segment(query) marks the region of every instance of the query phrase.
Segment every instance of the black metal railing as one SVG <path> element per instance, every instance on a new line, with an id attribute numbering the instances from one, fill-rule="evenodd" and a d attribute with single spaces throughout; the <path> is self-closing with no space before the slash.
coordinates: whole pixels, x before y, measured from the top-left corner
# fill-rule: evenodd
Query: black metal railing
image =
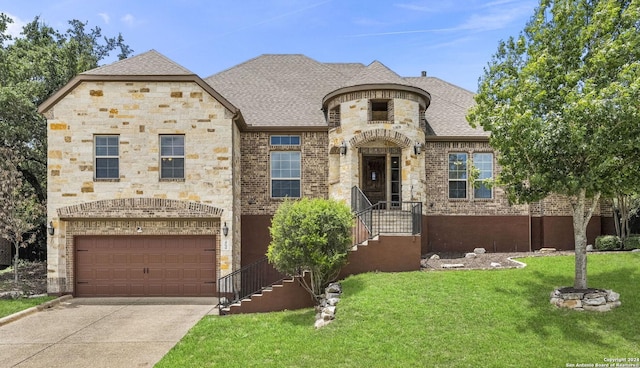
<path id="1" fill-rule="evenodd" d="M 219 302 L 218 306 L 220 310 L 240 301 L 269 287 L 280 282 L 287 277 L 275 269 L 268 261 L 267 256 L 257 261 L 231 273 L 223 277 L 218 280 L 218 294 Z"/>
<path id="2" fill-rule="evenodd" d="M 355 185 L 352 189 L 352 211 L 354 212 L 355 222 L 353 233 L 353 241 L 354 245 L 360 244 L 366 240 L 385 233 L 408 234 L 416 235 L 421 233 L 422 213 L 422 202 L 404 202 L 382 201 L 372 205 L 364 193 Z"/>
<path id="3" fill-rule="evenodd" d="M 372 204 L 365 194 L 361 190 L 358 186 L 353 186 L 351 190 L 351 208 L 353 212 L 358 213 L 372 206 Z"/>

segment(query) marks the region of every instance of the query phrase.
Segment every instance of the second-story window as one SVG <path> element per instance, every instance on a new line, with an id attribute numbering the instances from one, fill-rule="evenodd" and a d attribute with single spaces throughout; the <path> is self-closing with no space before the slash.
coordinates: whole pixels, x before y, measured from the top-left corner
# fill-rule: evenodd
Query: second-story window
<path id="1" fill-rule="evenodd" d="M 96 135 L 94 138 L 94 153 L 95 157 L 94 170 L 94 175 L 95 179 L 119 179 L 119 135 Z"/>
<path id="2" fill-rule="evenodd" d="M 393 100 L 370 100 L 369 117 L 369 121 L 393 121 Z"/>
<path id="3" fill-rule="evenodd" d="M 160 179 L 185 179 L 185 142 L 184 135 L 160 135 L 160 158 L 161 162 L 160 167 Z"/>

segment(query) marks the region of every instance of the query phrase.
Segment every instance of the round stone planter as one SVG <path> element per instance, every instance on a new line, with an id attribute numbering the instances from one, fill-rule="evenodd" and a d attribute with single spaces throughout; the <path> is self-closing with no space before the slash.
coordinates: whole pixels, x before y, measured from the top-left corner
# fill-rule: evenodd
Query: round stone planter
<path id="1" fill-rule="evenodd" d="M 621 305 L 620 295 L 612 290 L 594 289 L 575 289 L 571 287 L 565 287 L 554 290 L 550 296 L 550 303 L 562 308 L 567 308 L 575 310 L 581 310 L 605 312 Z"/>

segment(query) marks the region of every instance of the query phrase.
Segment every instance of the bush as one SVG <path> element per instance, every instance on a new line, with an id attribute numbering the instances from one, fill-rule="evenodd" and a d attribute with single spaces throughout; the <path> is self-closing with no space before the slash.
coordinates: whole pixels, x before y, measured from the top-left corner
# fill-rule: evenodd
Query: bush
<path id="1" fill-rule="evenodd" d="M 624 250 L 640 249 L 640 236 L 639 234 L 635 234 L 627 237 L 624 242 Z"/>
<path id="2" fill-rule="evenodd" d="M 267 256 L 269 261 L 280 272 L 291 275 L 298 275 L 309 271 L 309 280 L 303 276 L 300 280 L 308 291 L 317 299 L 326 285 L 334 279 L 347 260 L 348 251 L 351 247 L 352 216 L 349 207 L 343 203 L 331 200 L 303 198 L 297 201 L 286 201 L 280 205 L 273 218 L 270 230 L 272 240 L 268 248 Z"/>
<path id="3" fill-rule="evenodd" d="M 603 235 L 596 238 L 595 247 L 597 249 L 603 251 L 615 250 L 620 249 L 621 241 L 619 237 L 614 235 Z"/>

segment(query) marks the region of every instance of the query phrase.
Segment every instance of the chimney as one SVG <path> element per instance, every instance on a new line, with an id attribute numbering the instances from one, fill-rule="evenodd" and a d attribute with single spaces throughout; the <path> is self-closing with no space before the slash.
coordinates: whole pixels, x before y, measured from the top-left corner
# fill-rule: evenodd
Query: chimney
<path id="1" fill-rule="evenodd" d="M 421 75 L 422 77 L 426 77 L 427 75 L 427 71 L 421 71 Z"/>

